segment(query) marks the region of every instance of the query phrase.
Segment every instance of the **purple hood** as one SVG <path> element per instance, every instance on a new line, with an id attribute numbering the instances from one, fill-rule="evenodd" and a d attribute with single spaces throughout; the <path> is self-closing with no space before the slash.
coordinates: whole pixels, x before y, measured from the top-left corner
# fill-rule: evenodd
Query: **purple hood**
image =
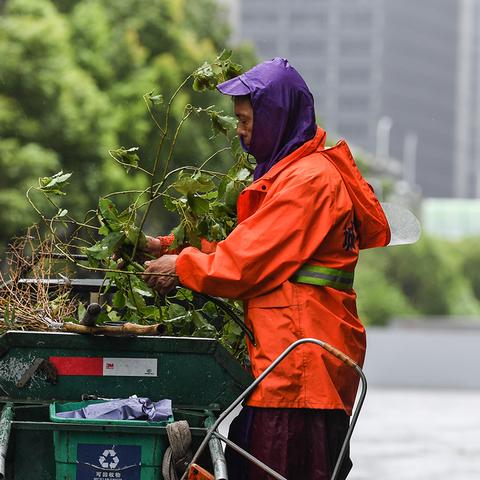
<path id="1" fill-rule="evenodd" d="M 218 90 L 223 94 L 234 96 L 250 95 L 253 111 L 253 129 L 250 147 L 247 151 L 255 157 L 257 164 L 254 174 L 255 180 L 265 174 L 273 165 L 286 156 L 314 137 L 317 129 L 315 117 L 313 97 L 306 84 L 297 71 L 290 65 L 286 59 L 274 58 L 273 60 L 264 62 L 241 75 L 218 85 Z"/>

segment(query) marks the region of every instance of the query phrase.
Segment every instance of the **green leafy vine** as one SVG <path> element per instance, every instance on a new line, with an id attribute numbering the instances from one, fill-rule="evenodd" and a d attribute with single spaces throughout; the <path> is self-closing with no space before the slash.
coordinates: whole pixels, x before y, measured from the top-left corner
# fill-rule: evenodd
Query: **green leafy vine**
<path id="1" fill-rule="evenodd" d="M 251 180 L 252 166 L 235 135 L 236 119 L 210 106 L 206 108 L 185 104 L 181 118 L 172 128 L 171 111 L 175 101 L 180 101 L 180 92 L 187 87 L 199 92 L 214 89 L 219 83 L 239 75 L 243 68 L 231 60 L 231 52 L 225 50 L 212 63 L 206 62 L 189 74 L 167 101 L 162 93 L 150 92 L 142 96 L 149 113 L 158 130 L 158 141 L 152 170 L 145 168 L 138 147 L 122 147 L 110 150 L 109 155 L 131 175 L 143 175 L 149 177 L 149 186 L 143 190 L 110 193 L 100 198 L 95 212 L 87 212 L 82 220 L 75 219 L 60 205 L 72 177 L 71 173 L 59 172 L 51 177 L 40 178 L 38 186 L 28 189 L 27 199 L 48 227 L 58 253 L 81 269 L 103 274 L 104 281 L 102 291 L 104 301 L 98 322 L 164 323 L 168 335 L 195 336 L 218 338 L 225 347 L 238 357 L 245 355 L 242 327 L 225 314 L 216 303 L 200 298 L 183 287 L 163 298 L 142 280 L 143 263 L 148 258 L 144 228 L 153 204 L 161 204 L 167 211 L 178 215 L 178 223 L 172 231 L 173 242 L 170 248 L 178 250 L 188 245 L 200 248 L 203 241 L 216 242 L 223 240 L 236 227 L 236 203 L 239 193 Z M 194 115 L 206 116 L 210 122 L 214 138 L 219 135 L 225 139 L 225 146 L 195 165 L 173 168 L 177 138 L 185 124 Z M 231 168 L 226 172 L 213 170 L 208 167 L 214 157 L 230 153 L 233 160 Z M 46 196 L 52 209 L 50 214 L 40 211 L 35 200 L 37 194 Z M 242 317 L 241 304 L 230 300 L 231 307 Z M 127 208 L 119 209 L 120 197 L 129 199 Z M 77 321 L 81 318 L 85 307 L 80 305 Z"/>

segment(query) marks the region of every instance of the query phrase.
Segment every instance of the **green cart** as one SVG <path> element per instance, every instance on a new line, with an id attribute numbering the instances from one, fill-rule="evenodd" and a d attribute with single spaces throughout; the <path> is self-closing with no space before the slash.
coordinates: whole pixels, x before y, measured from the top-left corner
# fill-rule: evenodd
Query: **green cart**
<path id="1" fill-rule="evenodd" d="M 193 449 L 197 448 L 206 436 L 207 428 L 252 382 L 252 378 L 228 353 L 216 340 L 199 338 L 90 336 L 67 333 L 12 332 L 0 336 L 0 399 L 2 410 L 0 422 L 0 479 L 17 480 L 91 480 L 101 478 L 113 478 L 123 480 L 157 480 L 162 478 L 162 460 L 169 443 L 166 431 L 168 422 L 154 423 L 133 420 L 109 421 L 59 418 L 57 412 L 83 406 L 87 402 L 126 397 L 134 395 L 155 400 L 172 399 L 174 421 L 187 420 L 190 427 Z M 210 458 L 201 459 L 208 465 Z"/>
<path id="2" fill-rule="evenodd" d="M 228 480 L 221 442 L 228 444 L 279 480 L 284 478 L 225 438 L 218 430 L 220 424 L 292 350 L 306 343 L 314 343 L 356 370 L 361 379 L 362 387 L 344 444 L 331 479 L 336 479 L 350 438 L 366 394 L 366 379 L 360 367 L 332 346 L 318 339 L 301 339 L 290 346 L 256 380 L 214 339 L 180 337 L 79 335 L 75 333 L 10 331 L 0 336 L 0 480 L 93 480 L 109 478 L 120 480 L 170 480 L 177 475 L 165 470 L 164 457 L 173 459 L 166 465 L 177 464 L 180 459 L 199 463 L 215 474 L 215 480 Z M 133 395 L 154 400 L 171 399 L 173 407 L 173 417 L 161 422 L 134 420 L 67 419 L 60 416 L 60 412 L 81 408 L 94 402 L 128 398 Z M 174 455 L 183 449 L 182 442 L 174 442 L 186 428 L 193 457 Z M 100 285 L 79 281 L 77 287 L 89 290 Z"/>

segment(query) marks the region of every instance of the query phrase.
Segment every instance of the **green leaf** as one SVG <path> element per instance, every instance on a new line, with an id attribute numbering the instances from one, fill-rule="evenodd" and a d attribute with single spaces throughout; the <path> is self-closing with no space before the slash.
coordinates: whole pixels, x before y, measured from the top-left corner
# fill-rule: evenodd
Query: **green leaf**
<path id="1" fill-rule="evenodd" d="M 205 193 L 207 194 L 202 195 L 202 197 L 208 200 L 213 200 L 218 198 L 218 191 L 216 190 L 212 190 L 212 191 Z"/>
<path id="2" fill-rule="evenodd" d="M 114 293 L 112 300 L 112 304 L 114 308 L 119 309 L 123 308 L 125 306 L 126 302 L 125 295 L 120 291 L 118 291 Z"/>
<path id="3" fill-rule="evenodd" d="M 236 77 L 243 73 L 243 67 L 239 64 L 233 62 L 229 62 L 228 65 L 225 66 L 223 70 L 223 75 L 226 81 L 227 80 L 228 80 Z"/>
<path id="4" fill-rule="evenodd" d="M 161 312 L 159 308 L 155 305 L 149 305 L 142 309 L 142 315 L 144 319 L 146 319 L 157 322 L 161 319 Z"/>
<path id="5" fill-rule="evenodd" d="M 217 202 L 216 202 L 211 205 L 212 215 L 213 218 L 219 221 L 231 219 L 231 216 L 232 212 L 230 208 L 225 205 L 225 203 Z"/>
<path id="6" fill-rule="evenodd" d="M 121 243 L 123 243 L 125 236 L 122 232 L 112 232 L 112 233 L 108 235 L 101 240 L 101 244 L 109 251 L 109 256 L 111 256 L 117 249 Z"/>
<path id="7" fill-rule="evenodd" d="M 208 192 L 215 188 L 215 184 L 210 176 L 204 174 L 198 173 L 192 176 L 186 175 L 181 172 L 177 181 L 172 184 L 173 188 L 179 192 L 185 195 L 201 192 Z"/>
<path id="8" fill-rule="evenodd" d="M 160 105 L 164 103 L 164 100 L 163 95 L 160 94 L 154 95 L 153 92 L 154 91 L 150 92 L 145 95 L 147 99 L 151 102 L 152 105 Z"/>
<path id="9" fill-rule="evenodd" d="M 204 326 L 207 323 L 203 316 L 200 313 L 196 311 L 192 311 L 191 314 L 194 325 L 198 328 L 200 328 Z"/>
<path id="10" fill-rule="evenodd" d="M 209 301 L 202 306 L 202 311 L 207 314 L 213 316 L 218 315 L 217 308 L 213 302 Z"/>
<path id="11" fill-rule="evenodd" d="M 209 211 L 209 201 L 204 198 L 197 196 L 192 195 L 188 195 L 188 203 L 195 214 L 197 216 L 201 216 L 207 214 Z"/>
<path id="12" fill-rule="evenodd" d="M 58 186 L 63 184 L 70 178 L 72 174 L 71 173 L 65 174 L 63 174 L 63 171 L 61 171 L 51 177 L 43 177 L 40 179 L 40 183 L 41 187 L 46 189 L 51 188 L 57 185 Z"/>
<path id="13" fill-rule="evenodd" d="M 218 60 L 223 61 L 230 59 L 230 58 L 232 55 L 232 50 L 228 50 L 224 49 L 218 57 Z"/>
<path id="14" fill-rule="evenodd" d="M 10 328 L 13 326 L 15 318 L 15 309 L 13 306 L 10 312 L 10 305 L 11 304 L 7 303 L 4 309 L 3 315 L 3 319 L 8 328 Z"/>
<path id="15" fill-rule="evenodd" d="M 39 186 L 40 190 L 46 194 L 61 195 L 65 195 L 61 188 L 66 185 L 66 181 L 71 177 L 71 173 L 64 174 L 63 171 L 61 171 L 51 177 L 43 177 L 39 178 Z"/>
<path id="16" fill-rule="evenodd" d="M 251 172 L 247 169 L 246 168 L 242 168 L 237 172 L 236 177 L 236 179 L 242 181 L 248 180 L 251 175 Z"/>
<path id="17" fill-rule="evenodd" d="M 112 232 L 105 237 L 100 241 L 88 248 L 84 249 L 85 253 L 90 257 L 97 260 L 104 260 L 112 256 L 118 248 L 123 241 L 125 237 L 122 232 Z"/>
<path id="18" fill-rule="evenodd" d="M 110 321 L 110 318 L 107 312 L 103 311 L 98 315 L 96 324 L 102 324 L 102 323 Z"/>
<path id="19" fill-rule="evenodd" d="M 238 121 L 233 117 L 225 115 L 221 115 L 222 112 L 212 111 L 214 110 L 209 110 L 208 112 L 211 122 L 212 129 L 214 134 L 220 133 L 226 136 L 237 128 Z"/>
<path id="20" fill-rule="evenodd" d="M 221 76 L 223 80 L 228 80 L 235 77 L 239 76 L 243 71 L 243 67 L 240 65 L 235 63 L 231 60 L 232 52 L 231 50 L 224 50 L 217 58 L 214 63 L 214 65 L 219 67 Z"/>
<path id="21" fill-rule="evenodd" d="M 254 169 L 255 165 L 248 155 L 243 149 L 237 137 L 235 137 L 231 144 L 231 148 L 232 154 L 236 162 L 230 171 L 235 171 L 242 167 L 248 169 L 252 174 Z"/>
<path id="22" fill-rule="evenodd" d="M 107 313 L 109 321 L 116 322 L 121 321 L 121 317 L 119 313 L 117 311 L 113 310 Z M 98 319 L 97 320 L 98 322 Z"/>
<path id="23" fill-rule="evenodd" d="M 254 168 L 250 168 L 250 166 L 244 162 L 240 161 L 235 164 L 228 170 L 227 175 L 231 179 L 241 181 L 245 186 L 251 182 Z"/>
<path id="24" fill-rule="evenodd" d="M 173 188 L 179 192 L 185 195 L 196 192 L 197 183 L 193 177 L 184 175 L 180 175 L 177 181 L 172 184 Z"/>
<path id="25" fill-rule="evenodd" d="M 135 245 L 138 240 L 138 248 L 145 251 L 147 243 L 145 234 L 140 230 L 138 226 L 134 225 L 129 225 L 124 232 L 128 241 L 131 245 Z"/>
<path id="26" fill-rule="evenodd" d="M 231 327 L 230 328 L 232 333 L 237 336 L 243 335 L 243 331 L 242 330 L 238 324 L 232 321 L 231 323 Z"/>
<path id="27" fill-rule="evenodd" d="M 86 311 L 85 307 L 84 307 L 83 303 L 79 302 L 78 305 L 77 311 L 78 313 L 78 317 L 79 321 L 82 320 L 85 315 Z"/>
<path id="28" fill-rule="evenodd" d="M 228 183 L 226 187 L 225 196 L 225 203 L 228 208 L 233 211 L 236 211 L 236 207 L 239 194 L 243 189 L 243 185 L 237 181 L 233 181 Z"/>
<path id="29" fill-rule="evenodd" d="M 223 177 L 218 186 L 218 198 L 220 198 L 224 197 L 226 189 L 226 187 L 229 182 L 229 180 L 227 176 L 226 176 L 224 177 Z"/>
<path id="30" fill-rule="evenodd" d="M 119 219 L 118 211 L 114 203 L 110 199 L 106 198 L 101 198 L 99 201 L 98 207 L 100 218 L 100 220 L 110 228 L 110 230 L 118 231 L 122 228 L 122 224 Z"/>
<path id="31" fill-rule="evenodd" d="M 220 80 L 219 76 L 215 73 L 212 65 L 206 62 L 202 65 L 193 72 L 194 83 L 193 81 L 193 89 L 196 91 L 205 91 L 206 89 L 213 90 L 215 89 Z"/>
<path id="32" fill-rule="evenodd" d="M 214 223 L 211 227 L 210 229 L 209 236 L 211 240 L 216 241 L 222 240 L 226 238 L 226 234 L 225 230 L 221 225 L 220 223 Z"/>
<path id="33" fill-rule="evenodd" d="M 175 212 L 177 209 L 177 205 L 178 203 L 171 197 L 167 196 L 163 196 L 163 202 L 165 207 L 168 211 Z"/>
<path id="34" fill-rule="evenodd" d="M 188 244 L 199 249 L 201 248 L 201 242 L 196 226 L 190 224 L 188 229 L 187 227 L 185 236 Z"/>
<path id="35" fill-rule="evenodd" d="M 153 297 L 153 295 L 151 291 L 146 289 L 146 288 L 135 287 L 134 286 L 132 290 L 136 293 L 143 296 L 144 297 Z"/>
<path id="36" fill-rule="evenodd" d="M 134 323 L 141 323 L 142 318 L 140 314 L 138 313 L 136 309 L 128 309 L 123 316 L 123 321 Z"/>
<path id="37" fill-rule="evenodd" d="M 213 189 L 215 189 L 215 184 L 212 179 L 211 176 L 201 173 L 197 173 L 194 177 L 194 178 L 197 183 L 197 191 L 202 192 L 208 192 Z"/>
<path id="38" fill-rule="evenodd" d="M 99 228 L 98 232 L 100 235 L 105 236 L 110 232 L 110 230 L 107 225 L 103 225 Z"/>
<path id="39" fill-rule="evenodd" d="M 172 303 L 168 306 L 168 312 L 167 312 L 169 319 L 180 317 L 184 317 L 187 313 L 185 308 L 180 305 Z"/>
<path id="40" fill-rule="evenodd" d="M 217 332 L 214 326 L 209 323 L 200 313 L 196 311 L 191 312 L 193 322 L 196 328 L 193 334 L 194 336 L 212 338 L 216 336 Z"/>
<path id="41" fill-rule="evenodd" d="M 138 167 L 139 161 L 139 157 L 137 153 L 139 149 L 138 147 L 132 147 L 128 149 L 122 147 L 115 150 L 109 150 L 110 155 L 122 165 L 128 173 L 132 167 Z"/>
<path id="42" fill-rule="evenodd" d="M 199 236 L 202 237 L 206 237 L 208 234 L 209 230 L 209 226 L 208 217 L 207 217 L 200 220 L 197 225 L 197 231 Z"/>
<path id="43" fill-rule="evenodd" d="M 240 140 L 238 136 L 236 136 L 232 139 L 231 144 L 231 150 L 233 155 L 235 159 L 237 159 L 242 156 L 245 152 L 240 142 Z"/>
<path id="44" fill-rule="evenodd" d="M 127 307 L 131 310 L 137 311 L 142 309 L 146 307 L 146 304 L 144 298 L 139 294 L 135 292 L 130 292 L 126 300 L 126 307 Z"/>
<path id="45" fill-rule="evenodd" d="M 181 300 L 190 302 L 193 301 L 193 295 L 192 291 L 185 288 L 182 288 L 178 289 L 174 297 L 175 298 Z"/>
<path id="46" fill-rule="evenodd" d="M 179 246 L 184 244 L 185 240 L 185 229 L 183 223 L 181 223 L 171 231 L 174 236 L 174 240 L 171 246 L 171 248 L 175 248 Z"/>

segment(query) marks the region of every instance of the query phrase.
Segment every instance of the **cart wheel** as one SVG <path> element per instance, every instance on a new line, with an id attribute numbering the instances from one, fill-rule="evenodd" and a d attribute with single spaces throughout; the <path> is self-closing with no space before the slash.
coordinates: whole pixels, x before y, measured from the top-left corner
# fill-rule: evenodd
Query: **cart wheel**
<path id="1" fill-rule="evenodd" d="M 190 448 L 191 444 L 191 435 L 187 421 L 182 420 L 167 425 L 166 430 L 170 445 L 165 452 L 162 463 L 162 474 L 165 480 L 176 480 L 182 476 L 190 462 L 192 455 Z"/>

